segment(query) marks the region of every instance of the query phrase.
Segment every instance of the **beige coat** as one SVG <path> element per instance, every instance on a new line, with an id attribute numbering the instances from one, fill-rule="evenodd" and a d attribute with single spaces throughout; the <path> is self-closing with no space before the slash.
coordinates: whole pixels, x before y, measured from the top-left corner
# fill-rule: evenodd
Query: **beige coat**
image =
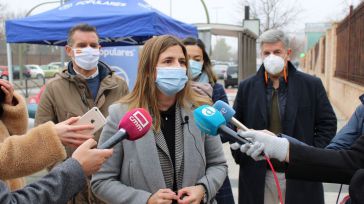
<path id="1" fill-rule="evenodd" d="M 79 76 L 70 74 L 68 70 L 65 70 L 54 79 L 48 82 L 45 90 L 41 97 L 38 107 L 35 120 L 35 125 L 43 124 L 48 121 L 52 121 L 55 123 L 61 122 L 71 117 L 77 116 L 81 116 L 94 106 L 98 107 L 103 115 L 106 117 L 108 116 L 108 107 L 115 102 L 128 93 L 128 87 L 125 81 L 120 77 L 111 72 L 111 71 L 103 62 L 99 68 L 99 74 L 108 73 L 101 81 L 99 90 L 95 102 L 87 86 L 87 82 Z M 67 155 L 70 156 L 74 149 L 66 146 Z M 95 140 L 98 141 L 101 131 L 101 130 L 95 133 Z"/>
<path id="2" fill-rule="evenodd" d="M 12 191 L 23 187 L 25 183 L 23 178 L 20 177 L 29 175 L 38 171 L 56 162 L 65 158 L 65 151 L 54 129 L 54 124 L 50 122 L 43 125 L 30 131 L 25 135 L 23 135 L 27 129 L 28 115 L 25 100 L 19 95 L 15 93 L 14 96 L 16 103 L 14 106 L 3 104 L 4 113 L 0 121 L 0 179 L 5 180 Z"/>

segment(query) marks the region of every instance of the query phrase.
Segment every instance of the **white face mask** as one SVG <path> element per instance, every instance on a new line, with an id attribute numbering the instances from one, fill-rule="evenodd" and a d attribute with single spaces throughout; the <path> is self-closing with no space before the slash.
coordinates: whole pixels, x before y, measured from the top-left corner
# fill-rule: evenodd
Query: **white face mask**
<path id="1" fill-rule="evenodd" d="M 100 50 L 97 48 L 85 47 L 87 48 L 75 48 L 73 49 L 74 55 L 74 59 L 76 64 L 81 68 L 85 70 L 91 70 L 94 68 L 96 68 L 98 63 L 100 54 Z"/>
<path id="2" fill-rule="evenodd" d="M 263 62 L 264 64 L 265 69 L 268 73 L 272 75 L 276 75 L 280 73 L 283 70 L 285 63 L 284 59 L 282 57 L 272 54 L 271 54 L 265 58 Z"/>

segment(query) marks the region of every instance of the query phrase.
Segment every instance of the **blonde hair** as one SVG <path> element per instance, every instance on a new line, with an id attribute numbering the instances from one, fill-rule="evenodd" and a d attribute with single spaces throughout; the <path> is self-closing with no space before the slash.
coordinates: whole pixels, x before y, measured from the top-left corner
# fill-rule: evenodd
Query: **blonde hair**
<path id="1" fill-rule="evenodd" d="M 134 87 L 132 91 L 121 99 L 120 102 L 128 104 L 129 110 L 135 108 L 144 108 L 149 111 L 153 118 L 153 126 L 155 130 L 160 131 L 160 115 L 158 107 L 157 93 L 157 89 L 155 82 L 157 69 L 156 68 L 160 54 L 167 50 L 169 47 L 176 46 L 180 46 L 187 61 L 188 58 L 186 49 L 182 43 L 175 37 L 167 35 L 162 35 L 164 36 L 153 37 L 146 42 L 142 51 L 139 59 L 137 79 Z M 203 97 L 194 92 L 192 88 L 191 89 L 190 79 L 186 84 L 183 90 L 180 91 L 176 96 L 178 105 L 190 111 L 191 105 L 197 107 L 204 104 L 212 104 L 211 100 L 207 97 Z"/>

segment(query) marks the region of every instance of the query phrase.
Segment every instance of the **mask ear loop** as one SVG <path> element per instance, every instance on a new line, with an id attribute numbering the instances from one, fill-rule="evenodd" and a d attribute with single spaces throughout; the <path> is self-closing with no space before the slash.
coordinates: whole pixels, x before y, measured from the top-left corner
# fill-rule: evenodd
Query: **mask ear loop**
<path id="1" fill-rule="evenodd" d="M 285 66 L 283 71 L 283 75 L 285 76 L 283 76 L 286 83 L 288 82 L 288 75 L 286 66 Z M 264 77 L 266 85 L 268 84 L 268 74 L 265 70 L 264 75 Z"/>
<path id="2" fill-rule="evenodd" d="M 287 84 L 288 82 L 288 77 L 287 68 L 288 64 L 288 60 L 287 58 L 287 62 L 285 59 L 286 64 L 285 62 L 284 70 L 283 75 L 284 73 L 284 79 Z M 286 56 L 288 59 L 288 55 Z"/>
<path id="3" fill-rule="evenodd" d="M 264 75 L 264 77 L 266 85 L 268 84 L 268 74 L 265 70 Z"/>
<path id="4" fill-rule="evenodd" d="M 283 71 L 283 76 L 286 83 L 288 83 L 288 77 L 287 68 L 287 64 L 285 64 Z M 267 86 L 268 83 L 268 75 L 267 71 L 265 71 L 264 76 L 265 82 Z"/>

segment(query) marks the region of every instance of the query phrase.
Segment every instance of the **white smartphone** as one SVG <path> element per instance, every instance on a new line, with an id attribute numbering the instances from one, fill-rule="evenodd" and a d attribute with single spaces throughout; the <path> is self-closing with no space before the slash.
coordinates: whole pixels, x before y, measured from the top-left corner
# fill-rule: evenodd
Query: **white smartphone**
<path id="1" fill-rule="evenodd" d="M 82 116 L 74 125 L 90 124 L 94 125 L 94 129 L 90 130 L 90 132 L 82 132 L 85 134 L 93 134 L 103 127 L 105 125 L 106 121 L 105 117 L 103 115 L 97 107 L 94 107 L 91 109 Z"/>

